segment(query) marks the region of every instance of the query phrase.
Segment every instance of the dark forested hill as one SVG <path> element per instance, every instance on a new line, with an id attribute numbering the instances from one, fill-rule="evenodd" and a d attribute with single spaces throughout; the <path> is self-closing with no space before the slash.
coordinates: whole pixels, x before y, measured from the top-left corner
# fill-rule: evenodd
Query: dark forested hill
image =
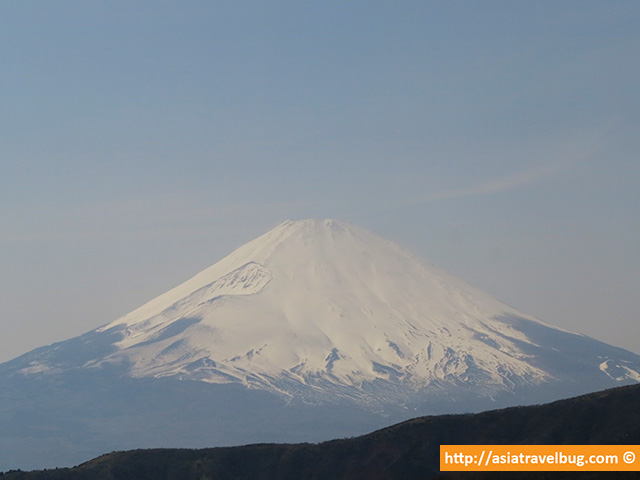
<path id="1" fill-rule="evenodd" d="M 0 479 L 7 480 L 99 479 L 108 480 L 239 480 L 372 479 L 422 480 L 439 475 L 446 479 L 497 478 L 579 478 L 590 479 L 611 478 L 611 473 L 598 474 L 591 472 L 569 474 L 539 473 L 485 474 L 459 473 L 439 474 L 439 445 L 444 444 L 640 444 L 640 384 L 605 391 L 538 406 L 509 408 L 476 414 L 434 416 L 418 418 L 359 437 L 316 444 L 267 444 L 194 450 L 180 449 L 158 449 L 117 452 L 105 455 L 73 468 L 28 472 L 6 472 Z M 616 474 L 614 478 L 639 478 L 640 473 Z"/>

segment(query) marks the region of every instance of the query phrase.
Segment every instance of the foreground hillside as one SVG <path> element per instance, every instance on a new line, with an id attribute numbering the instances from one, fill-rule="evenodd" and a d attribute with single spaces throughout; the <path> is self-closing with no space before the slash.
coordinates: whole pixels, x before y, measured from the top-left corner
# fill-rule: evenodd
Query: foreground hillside
<path id="1" fill-rule="evenodd" d="M 336 440 L 319 444 L 267 444 L 194 450 L 182 449 L 158 449 L 115 452 L 95 459 L 73 468 L 28 472 L 9 472 L 0 477 L 4 480 L 102 479 L 107 480 L 201 480 L 206 479 L 227 480 L 259 479 L 272 480 L 337 479 L 384 479 L 421 480 L 439 475 L 439 445 L 444 444 L 640 444 L 640 384 L 605 391 L 538 406 L 509 408 L 476 414 L 434 416 L 418 418 L 356 438 Z M 600 474 L 587 472 L 570 475 L 548 473 L 510 474 L 469 474 L 453 473 L 439 476 L 443 478 L 579 478 L 590 479 L 611 478 L 611 473 Z M 637 478 L 638 473 L 618 474 L 614 478 Z"/>

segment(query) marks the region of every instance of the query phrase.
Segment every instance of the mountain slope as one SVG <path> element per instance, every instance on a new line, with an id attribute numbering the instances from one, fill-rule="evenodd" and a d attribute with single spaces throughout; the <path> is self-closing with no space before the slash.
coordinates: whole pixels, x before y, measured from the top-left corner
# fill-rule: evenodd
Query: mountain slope
<path id="1" fill-rule="evenodd" d="M 538 406 L 511 408 L 470 415 L 450 415 L 418 418 L 356 438 L 330 441 L 320 444 L 271 445 L 265 444 L 239 447 L 193 450 L 142 450 L 110 453 L 85 463 L 75 468 L 7 475 L 6 479 L 43 480 L 66 479 L 166 480 L 175 479 L 183 480 L 208 478 L 241 480 L 260 478 L 266 480 L 342 479 L 399 480 L 424 479 L 439 475 L 439 445 L 444 444 L 557 444 L 561 445 L 608 444 L 640 444 L 640 385 L 634 385 Z M 493 472 L 487 475 L 483 473 L 449 474 L 443 477 L 466 478 L 583 478 L 584 473 L 508 473 L 500 475 Z M 611 472 L 585 474 L 587 478 L 611 478 Z M 637 478 L 637 471 L 626 475 L 620 472 L 615 478 Z"/>
<path id="2" fill-rule="evenodd" d="M 333 220 L 285 222 L 184 283 L 121 318 L 85 336 L 85 355 L 80 364 L 76 346 L 69 355 L 66 343 L 23 357 L 14 369 L 22 375 L 63 372 L 71 368 L 97 369 L 120 364 L 133 377 L 171 377 L 217 383 L 239 383 L 251 388 L 264 389 L 290 399 L 324 403 L 346 398 L 365 404 L 419 402 L 430 396 L 459 397 L 462 390 L 473 390 L 474 395 L 491 397 L 549 384 L 564 388 L 567 383 L 581 385 L 586 391 L 640 379 L 640 356 L 552 327 L 499 302 L 385 240 L 351 224 Z"/>

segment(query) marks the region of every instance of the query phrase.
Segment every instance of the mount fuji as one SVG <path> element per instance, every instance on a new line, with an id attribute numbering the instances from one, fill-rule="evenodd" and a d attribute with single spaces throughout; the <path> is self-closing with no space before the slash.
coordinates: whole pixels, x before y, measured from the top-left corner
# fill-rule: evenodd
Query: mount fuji
<path id="1" fill-rule="evenodd" d="M 121 318 L 74 339 L 43 347 L 0 365 L 0 451 L 37 452 L 45 462 L 31 467 L 54 466 L 48 462 L 117 449 L 148 446 L 209 446 L 262 441 L 310 441 L 362 433 L 382 425 L 421 414 L 463 411 L 547 401 L 640 381 L 640 355 L 550 325 L 509 307 L 388 241 L 354 225 L 336 220 L 286 221 L 185 282 Z M 0 467 L 8 460 L 0 454 Z"/>

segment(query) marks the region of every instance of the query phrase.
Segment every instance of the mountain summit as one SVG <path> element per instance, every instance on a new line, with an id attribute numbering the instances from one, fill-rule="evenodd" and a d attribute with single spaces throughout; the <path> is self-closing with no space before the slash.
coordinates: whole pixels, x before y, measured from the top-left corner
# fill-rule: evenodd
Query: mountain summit
<path id="1" fill-rule="evenodd" d="M 131 377 L 170 377 L 216 383 L 235 383 L 312 403 L 338 402 L 345 398 L 364 404 L 420 403 L 468 396 L 492 398 L 505 393 L 516 394 L 555 387 L 569 395 L 640 379 L 640 358 L 632 353 L 551 326 L 515 310 L 372 233 L 349 223 L 329 219 L 288 221 L 247 244 L 189 280 L 121 318 L 95 331 L 86 339 L 89 355 L 81 362 L 65 354 L 64 342 L 54 351 L 35 355 L 18 371 L 23 374 L 63 371 L 70 368 L 97 369 L 107 366 L 123 366 Z"/>

